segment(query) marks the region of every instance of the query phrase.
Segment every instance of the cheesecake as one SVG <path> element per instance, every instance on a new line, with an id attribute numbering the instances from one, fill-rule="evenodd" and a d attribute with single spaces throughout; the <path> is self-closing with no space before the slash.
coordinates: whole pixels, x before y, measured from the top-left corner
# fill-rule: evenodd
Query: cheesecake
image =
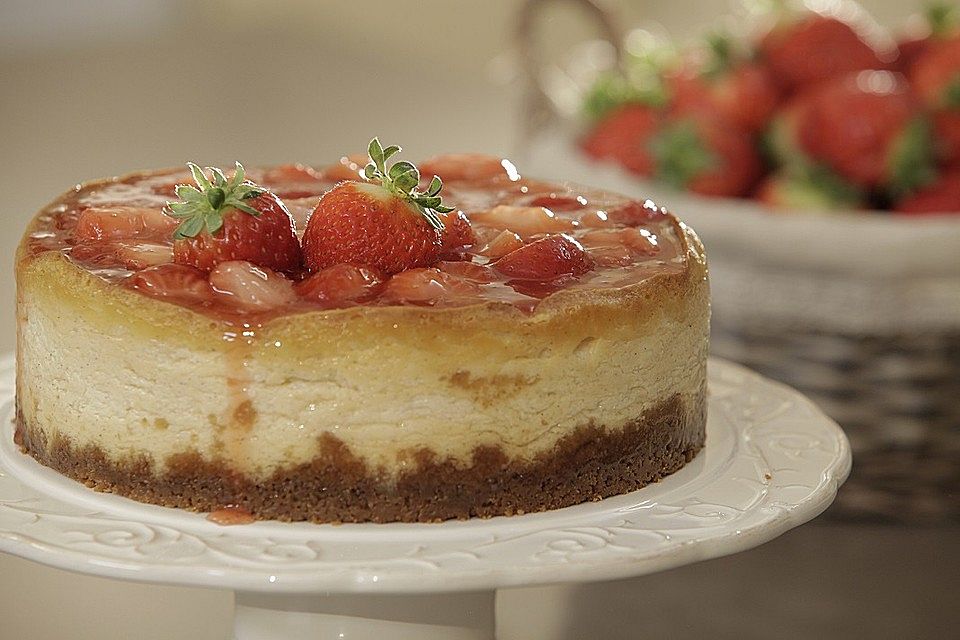
<path id="1" fill-rule="evenodd" d="M 391 160 L 399 149 L 375 144 L 367 157 L 348 156 L 329 166 L 286 165 L 228 172 L 210 169 L 146 171 L 77 185 L 40 211 L 27 228 L 17 255 L 17 441 L 22 450 L 46 466 L 95 489 L 153 504 L 204 512 L 232 509 L 259 519 L 324 522 L 426 522 L 538 512 L 631 492 L 678 470 L 704 446 L 709 302 L 706 257 L 694 231 L 657 204 L 570 184 L 529 179 L 507 160 L 468 153 L 435 157 L 416 166 Z"/>

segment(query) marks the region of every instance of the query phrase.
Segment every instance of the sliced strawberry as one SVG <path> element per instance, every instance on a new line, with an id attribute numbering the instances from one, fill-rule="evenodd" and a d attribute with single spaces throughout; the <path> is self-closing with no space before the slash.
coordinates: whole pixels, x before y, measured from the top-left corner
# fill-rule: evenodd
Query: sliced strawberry
<path id="1" fill-rule="evenodd" d="M 294 286 L 296 292 L 301 298 L 321 303 L 325 306 L 333 308 L 367 301 L 375 297 L 381 288 L 385 279 L 384 275 L 372 267 L 338 264 L 319 271 Z"/>
<path id="2" fill-rule="evenodd" d="M 439 215 L 445 227 L 441 233 L 441 252 L 446 254 L 465 247 L 470 246 L 476 243 L 477 238 L 470 221 L 464 213 L 460 210 L 456 210 Z"/>
<path id="3" fill-rule="evenodd" d="M 661 220 L 669 215 L 666 209 L 648 199 L 643 201 L 635 200 L 630 200 L 607 208 L 604 212 L 607 222 L 617 225 L 617 224 L 631 226 L 647 224 L 654 221 Z M 599 221 L 603 221 L 603 216 L 597 216 Z"/>
<path id="4" fill-rule="evenodd" d="M 513 181 L 519 180 L 519 175 L 515 166 L 507 159 L 489 155 L 476 153 L 465 153 L 463 154 L 448 154 L 436 156 L 422 162 L 420 166 L 423 174 L 438 176 L 444 180 L 457 181 L 470 181 L 485 180 L 500 177 Z"/>
<path id="5" fill-rule="evenodd" d="M 583 247 L 588 250 L 589 255 L 601 266 L 626 266 L 635 262 L 638 258 L 654 255 L 660 251 L 659 239 L 647 229 L 629 227 L 621 229 L 599 229 L 586 232 L 579 239 Z"/>
<path id="6" fill-rule="evenodd" d="M 311 167 L 300 164 L 285 164 L 265 170 L 261 178 L 263 184 L 268 185 L 272 193 L 285 200 L 318 196 L 329 188 L 329 184 L 320 173 Z"/>
<path id="7" fill-rule="evenodd" d="M 946 171 L 933 183 L 899 200 L 894 206 L 894 210 L 902 214 L 913 215 L 940 213 L 947 213 L 960 214 L 960 167 Z"/>
<path id="8" fill-rule="evenodd" d="M 498 259 L 522 247 L 524 242 L 519 235 L 507 229 L 501 232 L 495 236 L 480 249 L 479 254 L 494 260 Z"/>
<path id="9" fill-rule="evenodd" d="M 162 210 L 127 206 L 114 206 L 112 207 L 93 207 L 85 209 L 80 213 L 74 233 L 74 238 L 78 243 L 94 241 L 139 238 L 168 238 L 178 224 L 177 220 L 165 214 Z"/>
<path id="10" fill-rule="evenodd" d="M 228 180 L 220 170 L 210 168 L 214 178 L 210 181 L 196 165 L 190 164 L 197 187 L 182 185 L 177 190 L 183 200 L 168 205 L 172 216 L 183 220 L 175 233 L 174 250 L 174 262 L 209 271 L 221 262 L 240 260 L 248 261 L 262 267 L 290 274 L 298 273 L 301 268 L 301 252 L 293 219 L 283 203 L 277 196 L 245 180 L 243 167 L 237 163 L 236 173 Z"/>
<path id="11" fill-rule="evenodd" d="M 575 229 L 577 225 L 575 221 L 557 216 L 551 210 L 538 206 L 523 207 L 504 205 L 500 205 L 489 210 L 472 213 L 470 219 L 472 223 L 502 229 L 509 229 L 525 238 L 533 236 L 538 234 L 571 231 Z"/>
<path id="12" fill-rule="evenodd" d="M 151 297 L 189 304 L 203 305 L 213 303 L 214 293 L 205 273 L 191 267 L 174 264 L 166 264 L 161 266 L 150 267 L 136 273 L 127 280 L 128 285 L 140 292 Z"/>
<path id="13" fill-rule="evenodd" d="M 435 176 L 424 193 L 419 191 L 420 173 L 414 165 L 405 161 L 395 162 L 388 168 L 387 161 L 401 149 L 397 146 L 383 147 L 375 137 L 367 148 L 371 161 L 362 171 L 367 182 L 342 181 L 321 198 L 307 225 L 303 238 L 304 257 L 307 267 L 314 272 L 339 263 L 374 266 L 388 275 L 412 268 L 427 266 L 437 261 L 443 247 L 444 216 L 454 209 L 442 204 L 439 193 L 442 188 L 442 181 Z M 453 220 L 451 233 L 466 231 L 457 220 Z"/>
<path id="14" fill-rule="evenodd" d="M 740 196 L 747 193 L 760 176 L 762 169 L 761 160 L 750 137 L 730 123 L 702 113 L 693 113 L 680 116 L 672 116 L 650 144 L 656 167 L 655 176 L 678 189 L 684 189 L 705 195 L 720 196 Z"/>
<path id="15" fill-rule="evenodd" d="M 555 279 L 565 275 L 579 276 L 593 269 L 593 261 L 578 241 L 565 233 L 546 237 L 519 248 L 493 263 L 493 269 L 510 278 L 517 279 L 542 281 Z"/>
<path id="16" fill-rule="evenodd" d="M 293 283 L 281 275 L 267 268 L 258 266 L 246 261 L 225 261 L 220 263 L 209 273 L 209 281 L 212 286 L 217 299 L 239 309 L 251 311 L 266 311 L 282 307 L 296 300 Z"/>
<path id="17" fill-rule="evenodd" d="M 627 105 L 614 111 L 598 123 L 593 129 L 580 143 L 583 150 L 590 156 L 596 159 L 612 159 L 628 170 L 642 176 L 653 175 L 654 162 L 649 150 L 649 142 L 658 129 L 661 119 L 660 111 L 654 107 L 643 105 Z"/>
<path id="18" fill-rule="evenodd" d="M 475 282 L 482 283 L 489 283 L 493 281 L 494 276 L 491 270 L 488 266 L 475 263 L 463 260 L 465 261 L 442 261 L 436 264 L 436 268 L 443 272 Z"/>
<path id="19" fill-rule="evenodd" d="M 361 173 L 367 161 L 367 157 L 362 154 L 351 154 L 347 156 L 341 157 L 338 163 L 325 167 L 322 172 L 322 176 L 325 180 L 334 181 L 352 180 L 355 181 L 363 177 Z"/>
<path id="20" fill-rule="evenodd" d="M 572 211 L 584 209 L 588 205 L 588 201 L 584 196 L 572 195 L 562 195 L 555 193 L 547 193 L 545 194 L 534 194 L 523 201 L 524 206 L 537 207 L 542 207 L 552 211 Z"/>
<path id="21" fill-rule="evenodd" d="M 453 304 L 462 304 L 466 301 L 479 300 L 481 290 L 478 284 L 462 277 L 433 268 L 418 268 L 408 270 L 393 276 L 388 282 L 382 296 L 386 300 L 391 302 L 438 306 Z"/>
<path id="22" fill-rule="evenodd" d="M 762 60 L 769 66 L 773 78 L 790 93 L 833 78 L 840 77 L 856 71 L 886 69 L 896 56 L 895 52 L 878 50 L 866 41 L 855 26 L 836 17 L 809 12 L 790 22 L 781 22 L 766 34 L 759 43 L 759 52 Z"/>

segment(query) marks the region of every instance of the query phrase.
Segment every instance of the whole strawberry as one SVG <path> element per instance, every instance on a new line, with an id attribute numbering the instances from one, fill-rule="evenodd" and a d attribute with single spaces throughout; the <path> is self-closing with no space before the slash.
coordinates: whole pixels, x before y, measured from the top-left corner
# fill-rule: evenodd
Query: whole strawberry
<path id="1" fill-rule="evenodd" d="M 913 64 L 910 76 L 914 88 L 927 108 L 931 112 L 938 154 L 944 162 L 949 163 L 960 161 L 960 35 L 956 35 L 951 38 L 938 41 L 929 45 Z"/>
<path id="2" fill-rule="evenodd" d="M 282 202 L 277 196 L 246 180 L 243 167 L 237 162 L 235 174 L 229 180 L 220 169 L 209 167 L 211 181 L 196 164 L 188 163 L 196 185 L 177 185 L 176 192 L 181 201 L 166 204 L 170 216 L 182 220 L 174 233 L 174 262 L 207 271 L 226 261 L 242 260 L 276 271 L 293 274 L 301 270 L 301 252 L 292 217 Z"/>
<path id="3" fill-rule="evenodd" d="M 443 246 L 444 223 L 439 215 L 451 212 L 454 208 L 443 205 L 439 195 L 443 183 L 435 175 L 425 192 L 419 192 L 420 173 L 414 165 L 405 161 L 400 161 L 387 168 L 387 161 L 402 149 L 396 145 L 384 148 L 375 137 L 368 146 L 370 162 L 362 171 L 366 182 L 343 181 L 321 197 L 308 223 L 303 238 L 304 259 L 309 270 L 313 272 L 338 264 L 375 267 L 386 274 L 393 274 L 412 268 L 430 266 L 438 260 Z"/>
<path id="4" fill-rule="evenodd" d="M 642 176 L 652 175 L 654 168 L 654 162 L 648 147 L 650 140 L 656 132 L 662 117 L 658 108 L 641 104 L 631 104 L 620 107 L 607 115 L 581 140 L 581 147 L 590 156 L 596 159 L 607 159 L 615 161 L 628 170 Z"/>
<path id="5" fill-rule="evenodd" d="M 945 170 L 936 180 L 927 186 L 901 199 L 895 203 L 894 210 L 900 213 L 910 215 L 947 213 L 960 214 L 960 167 Z"/>
<path id="6" fill-rule="evenodd" d="M 855 71 L 888 68 L 896 53 L 879 50 L 867 42 L 852 22 L 846 22 L 838 17 L 811 11 L 782 21 L 765 34 L 758 44 L 760 57 L 769 67 L 774 78 L 789 93 Z"/>
<path id="7" fill-rule="evenodd" d="M 821 163 L 858 187 L 870 189 L 880 188 L 892 194 L 906 193 L 929 182 L 933 176 L 929 126 L 918 99 L 900 75 L 880 70 L 857 73 L 826 83 L 813 92 L 798 124 L 797 136 L 802 150 L 816 162 Z"/>
<path id="8" fill-rule="evenodd" d="M 729 36 L 715 35 L 708 40 L 708 48 L 697 58 L 690 59 L 677 71 L 667 76 L 666 82 L 672 94 L 671 109 L 674 113 L 688 113 L 698 111 L 715 113 L 748 133 L 757 133 L 764 127 L 779 102 L 779 90 L 773 78 L 765 66 L 750 59 L 748 52 L 740 51 Z"/>
<path id="9" fill-rule="evenodd" d="M 705 195 L 733 197 L 745 195 L 761 175 L 762 169 L 761 160 L 754 146 L 752 138 L 727 121 L 700 112 L 670 118 L 650 141 L 649 148 L 654 161 L 654 175 L 659 179 L 677 188 Z"/>

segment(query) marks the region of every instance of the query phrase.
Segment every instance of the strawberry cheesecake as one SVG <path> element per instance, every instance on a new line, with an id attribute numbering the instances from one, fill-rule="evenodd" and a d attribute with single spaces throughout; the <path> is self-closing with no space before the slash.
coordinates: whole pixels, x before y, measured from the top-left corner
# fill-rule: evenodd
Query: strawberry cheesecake
<path id="1" fill-rule="evenodd" d="M 507 160 L 473 154 L 438 156 L 416 167 L 373 139 L 366 157 L 349 156 L 329 167 L 291 165 L 225 172 L 215 168 L 143 172 L 78 185 L 39 212 L 26 231 L 17 255 L 17 443 L 39 462 L 96 489 L 155 504 L 213 513 L 226 509 L 255 518 L 323 522 L 421 522 L 539 512 L 633 491 L 682 468 L 704 445 L 709 297 L 705 256 L 694 231 L 657 205 L 587 188 L 529 179 Z"/>

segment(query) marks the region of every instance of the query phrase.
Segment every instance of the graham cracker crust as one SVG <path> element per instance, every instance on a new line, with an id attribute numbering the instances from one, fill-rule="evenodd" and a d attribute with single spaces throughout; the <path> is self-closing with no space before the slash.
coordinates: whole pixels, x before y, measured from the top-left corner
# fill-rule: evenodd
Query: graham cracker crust
<path id="1" fill-rule="evenodd" d="M 157 475 L 148 456 L 115 463 L 96 446 L 75 447 L 66 436 L 56 433 L 50 436 L 26 423 L 18 409 L 16 436 L 20 448 L 43 464 L 98 491 L 115 493 L 138 501 L 203 512 L 214 511 L 229 506 L 247 511 L 259 519 L 323 522 L 425 522 L 519 514 L 555 509 L 631 492 L 675 472 L 691 460 L 704 445 L 706 416 L 705 394 L 692 398 L 675 395 L 615 431 L 589 423 L 561 439 L 553 450 L 530 460 L 509 459 L 499 447 L 477 447 L 468 466 L 440 458 L 428 448 L 418 451 L 416 468 L 390 481 L 351 452 L 343 442 L 329 433 L 321 437 L 319 454 L 311 462 L 277 472 L 265 480 L 256 481 L 232 471 L 225 462 L 205 460 L 198 453 L 180 454 L 166 460 L 164 473 Z"/>

